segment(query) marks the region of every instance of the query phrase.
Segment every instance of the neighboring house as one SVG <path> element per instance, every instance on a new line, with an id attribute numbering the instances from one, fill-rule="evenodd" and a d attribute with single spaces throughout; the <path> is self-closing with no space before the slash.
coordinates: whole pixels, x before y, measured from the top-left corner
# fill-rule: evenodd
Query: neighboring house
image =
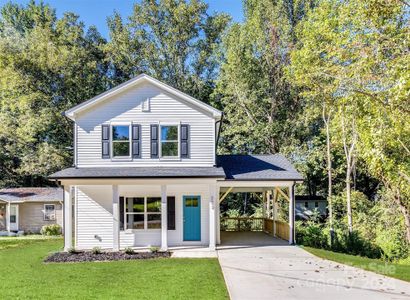
<path id="1" fill-rule="evenodd" d="M 39 233 L 43 225 L 58 224 L 62 226 L 63 220 L 62 216 L 63 190 L 60 188 L 33 188 L 14 188 L 0 189 L 0 232 L 12 232 Z"/>
<path id="2" fill-rule="evenodd" d="M 307 220 L 317 211 L 319 213 L 319 217 L 324 218 L 327 216 L 327 200 L 320 196 L 311 196 L 306 195 L 306 196 L 295 196 L 296 210 L 296 219 Z"/>
<path id="3" fill-rule="evenodd" d="M 279 187 L 288 189 L 291 201 L 289 213 L 290 217 L 289 242 L 294 243 L 294 185 L 302 180 L 301 176 L 282 155 L 229 155 L 217 156 L 216 152 L 221 126 L 222 112 L 149 76 L 143 74 L 66 111 L 64 115 L 74 121 L 74 167 L 52 174 L 49 178 L 64 186 L 65 244 L 66 251 L 73 246 L 79 249 L 89 249 L 96 246 L 116 250 L 127 247 L 160 246 L 163 251 L 170 246 L 207 246 L 212 250 L 220 242 L 219 203 L 224 197 L 219 198 L 222 191 L 225 195 L 232 191 L 267 191 Z"/>

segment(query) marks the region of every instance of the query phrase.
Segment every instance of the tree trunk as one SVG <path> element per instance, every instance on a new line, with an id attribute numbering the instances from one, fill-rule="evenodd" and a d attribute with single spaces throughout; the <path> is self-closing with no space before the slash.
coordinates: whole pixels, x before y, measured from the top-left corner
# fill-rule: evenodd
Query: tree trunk
<path id="1" fill-rule="evenodd" d="M 408 209 L 405 204 L 404 202 L 403 204 L 402 198 L 400 194 L 394 196 L 394 199 L 400 210 L 403 216 L 405 222 L 406 238 L 407 243 L 410 245 L 410 213 Z"/>
<path id="2" fill-rule="evenodd" d="M 346 197 L 347 207 L 348 227 L 349 233 L 352 233 L 353 231 L 352 217 L 351 198 L 351 170 L 350 165 L 347 166 L 346 175 Z"/>
<path id="3" fill-rule="evenodd" d="M 333 225 L 333 218 L 332 195 L 332 159 L 331 155 L 330 134 L 330 113 L 329 111 L 327 115 L 326 113 L 326 108 L 324 104 L 323 106 L 322 115 L 326 130 L 326 142 L 327 152 L 326 150 L 327 156 L 327 162 L 328 184 L 328 193 L 327 197 L 329 214 L 330 234 L 331 239 L 330 242 L 331 246 L 333 243 L 334 230 Z"/>

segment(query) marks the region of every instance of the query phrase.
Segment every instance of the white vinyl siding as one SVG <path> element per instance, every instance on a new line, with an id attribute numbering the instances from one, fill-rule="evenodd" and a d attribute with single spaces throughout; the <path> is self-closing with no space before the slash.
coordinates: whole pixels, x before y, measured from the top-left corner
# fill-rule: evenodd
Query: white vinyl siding
<path id="1" fill-rule="evenodd" d="M 122 166 L 213 166 L 215 162 L 214 151 L 215 144 L 214 119 L 207 113 L 199 110 L 195 107 L 166 93 L 149 83 L 144 83 L 136 86 L 76 116 L 77 149 L 76 153 L 77 167 L 111 166 L 115 167 Z M 108 159 L 102 159 L 101 151 L 101 124 L 113 124 L 122 122 L 128 122 L 141 125 L 141 158 L 117 161 Z M 190 124 L 190 158 L 174 160 L 160 159 L 150 159 L 150 124 Z M 142 111 L 141 107 L 146 98 L 150 98 L 150 108 L 149 112 Z"/>
<path id="2" fill-rule="evenodd" d="M 108 248 L 112 248 L 113 242 L 113 226 L 112 203 L 112 186 L 79 186 L 76 190 L 76 242 L 76 246 L 79 249 L 90 249 L 94 247 Z"/>
<path id="3" fill-rule="evenodd" d="M 167 185 L 167 196 L 175 196 L 175 230 L 168 230 L 168 246 L 196 245 L 201 245 L 205 246 L 209 244 L 209 184 L 181 184 L 179 185 Z M 81 186 L 77 187 L 76 200 L 76 247 L 79 249 L 90 249 L 96 246 L 108 249 L 112 248 L 113 221 L 112 210 L 112 188 L 110 185 L 104 186 Z M 184 195 L 194 195 L 201 195 L 201 241 L 193 242 L 183 241 L 183 207 L 182 199 Z M 146 229 L 144 230 L 120 230 L 120 248 L 123 249 L 127 247 L 139 247 L 160 246 L 161 242 L 161 229 Z M 120 196 L 129 197 L 160 196 L 161 190 L 159 185 L 125 185 L 119 187 L 119 192 Z"/>

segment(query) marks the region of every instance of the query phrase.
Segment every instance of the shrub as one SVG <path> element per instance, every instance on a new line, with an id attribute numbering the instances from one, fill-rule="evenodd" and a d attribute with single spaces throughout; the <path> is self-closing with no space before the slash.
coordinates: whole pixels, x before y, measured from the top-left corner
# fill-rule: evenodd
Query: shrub
<path id="1" fill-rule="evenodd" d="M 93 247 L 91 251 L 93 255 L 94 254 L 101 254 L 102 252 L 100 247 Z"/>
<path id="2" fill-rule="evenodd" d="M 157 247 L 150 247 L 150 251 L 153 253 L 155 253 L 159 252 L 159 248 Z"/>
<path id="3" fill-rule="evenodd" d="M 52 224 L 50 225 L 44 225 L 41 229 L 40 233 L 43 235 L 48 236 L 56 236 L 61 234 L 62 229 L 60 225 L 56 224 Z"/>
<path id="4" fill-rule="evenodd" d="M 130 247 L 128 247 L 124 249 L 124 252 L 127 254 L 134 254 L 134 250 Z"/>

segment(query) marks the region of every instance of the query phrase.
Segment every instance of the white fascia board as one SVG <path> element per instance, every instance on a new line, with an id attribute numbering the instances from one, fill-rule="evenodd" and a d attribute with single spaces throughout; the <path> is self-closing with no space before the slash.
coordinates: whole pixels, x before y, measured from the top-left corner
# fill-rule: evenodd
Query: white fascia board
<path id="1" fill-rule="evenodd" d="M 194 105 L 199 107 L 208 112 L 212 113 L 212 116 L 216 119 L 220 119 L 222 115 L 222 112 L 209 105 L 182 92 L 164 83 L 145 74 L 142 74 L 103 93 L 80 104 L 64 112 L 64 115 L 73 120 L 75 119 L 75 115 L 84 110 L 106 99 L 124 91 L 133 86 L 145 80 L 162 89 Z"/>

